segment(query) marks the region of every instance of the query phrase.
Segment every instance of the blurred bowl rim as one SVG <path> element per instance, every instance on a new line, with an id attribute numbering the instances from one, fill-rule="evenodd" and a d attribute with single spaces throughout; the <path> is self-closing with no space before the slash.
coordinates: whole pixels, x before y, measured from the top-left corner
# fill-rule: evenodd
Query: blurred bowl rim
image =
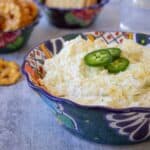
<path id="1" fill-rule="evenodd" d="M 73 11 L 78 10 L 79 11 L 89 9 L 94 9 L 102 7 L 107 4 L 110 0 L 102 0 L 98 3 L 94 5 L 88 7 L 76 8 L 64 8 L 54 7 L 50 7 L 45 4 L 44 3 L 39 1 L 40 0 L 34 0 L 37 1 L 38 4 L 45 8 L 49 10 L 53 10 L 66 11 L 70 11 L 75 10 Z"/>
<path id="2" fill-rule="evenodd" d="M 23 63 L 21 67 L 21 70 L 22 72 L 25 76 L 28 84 L 31 88 L 35 90 L 41 94 L 45 96 L 51 101 L 57 102 L 60 103 L 65 103 L 72 106 L 78 108 L 76 107 L 83 109 L 93 110 L 97 110 L 106 112 L 121 113 L 137 112 L 146 113 L 150 113 L 150 107 L 135 107 L 119 108 L 112 108 L 108 106 L 100 106 L 96 105 L 92 106 L 88 105 L 80 104 L 70 100 L 71 99 L 63 98 L 55 96 L 48 92 L 43 89 L 42 88 L 35 85 L 33 83 L 29 78 L 29 76 L 25 70 L 25 66 L 26 60 L 28 56 L 31 52 L 32 51 L 41 44 L 47 41 L 59 38 L 60 37 L 55 37 L 57 38 L 53 38 L 45 40 L 35 45 L 34 47 L 30 48 L 28 53 L 24 56 Z M 80 33 L 76 33 L 79 34 L 84 34 L 89 32 L 82 32 Z M 66 36 L 71 34 L 72 33 L 61 36 L 61 37 Z M 137 34 L 137 32 L 131 32 L 129 33 Z M 92 31 L 95 32 L 103 32 L 101 31 Z M 112 32 L 110 31 L 103 31 L 106 32 Z M 111 31 L 114 32 L 118 32 L 118 31 Z M 124 31 L 120 31 L 119 32 L 123 32 Z"/>

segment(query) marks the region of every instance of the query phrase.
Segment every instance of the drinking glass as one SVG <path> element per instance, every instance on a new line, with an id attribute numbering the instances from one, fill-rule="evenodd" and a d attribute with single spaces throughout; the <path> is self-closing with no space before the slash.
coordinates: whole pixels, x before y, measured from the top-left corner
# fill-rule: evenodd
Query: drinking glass
<path id="1" fill-rule="evenodd" d="M 122 30 L 129 31 L 142 32 L 146 32 L 150 33 L 150 0 L 121 0 L 120 3 L 121 3 L 120 22 L 120 27 Z"/>

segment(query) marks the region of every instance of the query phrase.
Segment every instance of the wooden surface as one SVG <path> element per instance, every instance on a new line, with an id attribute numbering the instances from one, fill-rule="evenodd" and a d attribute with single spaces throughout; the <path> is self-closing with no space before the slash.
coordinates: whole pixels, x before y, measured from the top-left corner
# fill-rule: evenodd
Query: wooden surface
<path id="1" fill-rule="evenodd" d="M 29 88 L 26 81 L 24 76 L 21 81 L 17 84 L 13 86 L 5 87 L 0 87 L 0 150 L 88 150 L 86 149 L 93 150 L 149 150 L 150 142 L 140 144 L 131 146 L 109 146 L 92 143 L 82 140 L 72 135 L 65 130 L 57 124 L 57 122 L 46 104 L 42 101 L 40 97 Z M 42 40 L 59 36 L 63 35 L 70 32 L 75 32 L 99 30 L 105 31 L 110 30 L 108 31 L 120 30 L 119 25 L 119 0 L 112 0 L 111 3 L 107 5 L 95 24 L 91 27 L 87 29 L 83 30 L 61 30 L 54 27 L 50 26 L 46 19 L 44 15 L 42 16 L 40 24 L 36 28 L 33 33 L 27 45 L 20 51 L 12 54 L 0 55 L 0 56 L 9 60 L 14 60 L 21 64 L 22 64 L 23 58 L 29 49 L 38 43 Z"/>

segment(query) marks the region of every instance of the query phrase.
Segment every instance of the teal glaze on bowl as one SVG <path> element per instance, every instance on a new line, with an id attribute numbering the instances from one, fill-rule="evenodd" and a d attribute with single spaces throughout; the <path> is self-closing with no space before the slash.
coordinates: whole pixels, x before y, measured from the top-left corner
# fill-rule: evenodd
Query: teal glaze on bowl
<path id="1" fill-rule="evenodd" d="M 79 8 L 72 8 L 68 9 L 64 8 L 52 8 L 45 5 L 45 0 L 35 0 L 39 2 L 46 13 L 51 24 L 52 24 L 57 27 L 64 28 L 84 28 L 89 26 L 94 23 L 94 22 L 98 15 L 100 13 L 104 6 L 105 5 L 110 1 L 108 0 L 98 0 L 97 4 L 94 5 L 89 7 Z"/>
<path id="2" fill-rule="evenodd" d="M 27 55 L 24 61 L 22 68 L 24 74 L 30 87 L 37 92 L 51 109 L 59 122 L 72 133 L 85 139 L 91 141 L 98 143 L 106 144 L 121 145 L 133 144 L 145 141 L 150 139 L 150 108 L 136 108 L 136 107 L 120 109 L 113 109 L 108 107 L 96 106 L 90 106 L 80 105 L 67 99 L 56 97 L 47 91 L 38 81 L 42 78 L 44 74 L 43 65 L 45 59 L 51 57 L 55 54 L 59 53 L 63 46 L 63 42 L 73 39 L 79 35 L 86 39 L 93 40 L 97 38 L 101 38 L 106 44 L 117 43 L 121 43 L 125 39 L 130 39 L 135 41 L 140 44 L 147 46 L 150 46 L 149 35 L 136 33 L 112 32 L 89 32 L 91 33 L 72 34 L 54 39 L 45 41 L 40 44 L 31 50 Z"/>
<path id="3" fill-rule="evenodd" d="M 15 30 L 17 31 L 5 32 L 0 32 L 0 53 L 9 53 L 20 50 L 26 43 L 28 41 L 31 34 L 35 26 L 38 24 L 40 15 L 38 15 L 36 19 L 35 19 L 33 23 L 21 29 Z"/>
<path id="4" fill-rule="evenodd" d="M 74 134 L 93 142 L 104 144 L 122 145 L 129 144 L 134 144 L 145 140 L 149 140 L 150 138 L 148 133 L 150 132 L 149 130 L 150 120 L 150 112 L 144 113 L 133 112 L 125 113 L 119 113 L 109 111 L 105 111 L 105 108 L 97 109 L 96 108 L 92 110 L 78 107 L 73 106 L 75 105 L 70 105 L 63 102 L 55 102 L 51 101 L 46 97 L 42 96 L 43 100 L 49 105 L 51 109 L 54 113 L 59 123 L 66 127 L 68 130 Z"/>

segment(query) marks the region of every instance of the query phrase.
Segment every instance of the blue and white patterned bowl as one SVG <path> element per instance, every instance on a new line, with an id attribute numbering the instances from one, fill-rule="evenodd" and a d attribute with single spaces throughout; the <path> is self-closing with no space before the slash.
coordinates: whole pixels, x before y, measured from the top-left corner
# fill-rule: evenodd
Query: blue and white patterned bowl
<path id="1" fill-rule="evenodd" d="M 72 34 L 54 39 L 45 41 L 40 44 L 34 48 L 29 52 L 25 58 L 22 68 L 25 75 L 28 83 L 31 88 L 36 91 L 49 106 L 56 116 L 59 121 L 63 125 L 70 131 L 76 135 L 78 135 L 83 138 L 92 141 L 99 143 L 119 145 L 132 144 L 144 141 L 150 139 L 150 108 L 138 108 L 114 109 L 106 107 L 96 106 L 85 106 L 77 104 L 69 100 L 56 97 L 47 91 L 44 86 L 40 85 L 39 79 L 43 78 L 44 74 L 43 66 L 44 60 L 51 57 L 55 54 L 59 53 L 63 46 L 64 41 L 72 39 L 79 35 L 86 39 L 90 38 L 91 39 L 100 38 L 108 44 L 113 42 L 118 43 L 122 42 L 125 38 L 134 40 L 139 43 L 145 46 L 150 45 L 150 36 L 143 34 L 138 34 L 118 32 L 91 32 L 93 33 Z"/>

